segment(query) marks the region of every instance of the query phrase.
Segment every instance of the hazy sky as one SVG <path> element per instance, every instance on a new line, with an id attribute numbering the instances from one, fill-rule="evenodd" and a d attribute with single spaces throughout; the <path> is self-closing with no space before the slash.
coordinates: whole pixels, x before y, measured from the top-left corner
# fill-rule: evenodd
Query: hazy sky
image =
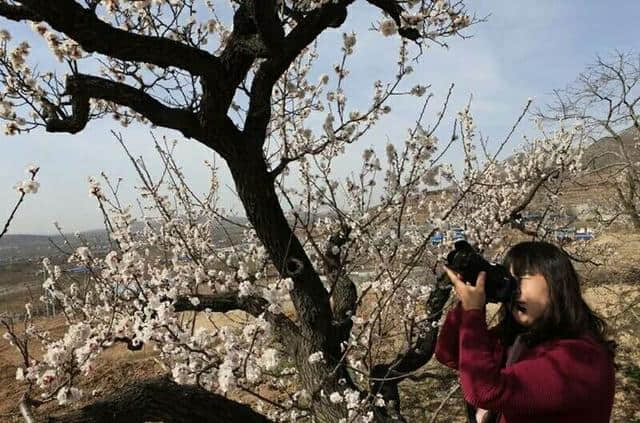
<path id="1" fill-rule="evenodd" d="M 487 22 L 478 24 L 466 32 L 474 37 L 467 40 L 451 39 L 449 50 L 433 45 L 422 57 L 411 80 L 415 83 L 431 84 L 436 95 L 434 105 L 442 100 L 452 82 L 456 84 L 445 134 L 449 129 L 455 115 L 473 94 L 472 110 L 479 132 L 496 142 L 504 138 L 529 97 L 538 105 L 543 105 L 552 89 L 562 87 L 573 80 L 598 54 L 605 55 L 615 49 L 630 51 L 638 48 L 637 41 L 640 37 L 640 0 L 630 0 L 606 2 L 593 0 L 572 1 L 468 0 L 469 10 L 480 16 L 490 15 Z M 85 130 L 77 135 L 51 134 L 41 131 L 10 137 L 0 135 L 0 223 L 4 223 L 17 199 L 17 193 L 12 188 L 17 181 L 26 178 L 25 167 L 32 162 L 40 165 L 40 191 L 35 195 L 29 195 L 10 229 L 10 233 L 50 233 L 54 230 L 52 222 L 57 221 L 69 232 L 101 227 L 101 219 L 94 200 L 88 194 L 87 178 L 103 171 L 109 175 L 124 178 L 124 198 L 132 200 L 131 187 L 137 184 L 134 174 L 120 147 L 109 133 L 110 128 L 121 131 L 134 155 L 142 155 L 159 170 L 147 127 L 120 128 L 107 119 L 89 124 Z M 343 27 L 320 38 L 320 50 L 323 54 L 315 73 L 329 73 L 340 57 L 341 33 L 355 29 L 359 34 L 355 53 L 350 59 L 352 66 L 347 95 L 356 102 L 371 97 L 371 80 L 388 78 L 394 70 L 398 40 L 384 38 L 379 34 L 367 31 L 370 22 L 379 17 L 369 5 L 352 7 L 348 20 Z M 335 171 L 346 175 L 354 158 L 359 159 L 361 148 L 381 145 L 388 139 L 399 142 L 416 119 L 418 102 L 392 102 L 393 111 L 374 132 L 357 147 L 350 149 Z M 205 191 L 207 179 L 202 161 L 213 157 L 212 153 L 194 141 L 184 140 L 178 145 L 177 158 L 197 191 Z M 50 54 L 34 41 L 31 62 L 51 63 Z M 231 191 L 227 188 L 223 193 L 223 205 L 239 209 L 239 203 Z M 9 28 L 17 39 L 31 30 L 15 31 L 16 26 L 0 19 L 0 28 Z M 223 162 L 219 159 L 223 184 L 233 185 Z M 524 125 L 519 134 L 532 132 L 530 125 Z M 178 134 L 159 130 L 155 134 Z"/>

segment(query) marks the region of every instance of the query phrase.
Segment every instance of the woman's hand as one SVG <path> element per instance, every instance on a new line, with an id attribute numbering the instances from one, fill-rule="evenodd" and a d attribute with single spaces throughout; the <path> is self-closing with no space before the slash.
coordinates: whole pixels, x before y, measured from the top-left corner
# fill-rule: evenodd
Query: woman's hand
<path id="1" fill-rule="evenodd" d="M 485 286 L 486 278 L 486 272 L 480 272 L 477 279 L 475 287 L 462 280 L 460 275 L 447 267 L 443 266 L 449 278 L 453 285 L 457 295 L 461 302 L 464 310 L 483 309 L 486 302 Z"/>

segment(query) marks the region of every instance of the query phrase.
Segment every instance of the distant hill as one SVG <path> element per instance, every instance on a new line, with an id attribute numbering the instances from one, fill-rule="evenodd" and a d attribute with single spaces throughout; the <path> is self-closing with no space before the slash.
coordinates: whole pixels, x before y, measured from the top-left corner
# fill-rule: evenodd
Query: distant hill
<path id="1" fill-rule="evenodd" d="M 27 235 L 17 234 L 19 235 L 6 234 L 0 240 L 0 249 L 15 247 L 20 246 L 38 245 L 44 243 L 48 243 L 48 236 L 38 235 Z"/>
<path id="2" fill-rule="evenodd" d="M 13 234 L 6 234 L 0 240 L 0 264 L 10 262 L 34 261 L 44 257 L 57 258 L 65 255 L 55 247 L 54 244 L 67 251 L 72 248 L 66 244 L 64 238 L 59 235 L 35 235 Z M 80 235 L 92 246 L 96 247 L 107 243 L 107 235 L 105 231 L 88 231 Z M 74 235 L 68 234 L 67 239 L 73 248 L 77 247 L 80 243 Z"/>
<path id="3" fill-rule="evenodd" d="M 64 253 L 54 246 L 55 245 L 68 252 L 72 251 L 82 244 L 74 234 L 65 234 L 68 245 L 62 235 L 41 235 L 7 234 L 0 238 L 0 264 L 19 262 L 30 262 L 39 260 L 46 256 L 52 259 L 67 257 Z M 246 219 L 233 217 L 227 222 L 222 221 L 218 231 L 214 233 L 213 240 L 221 246 L 227 246 L 231 244 L 240 242 L 243 235 L 243 230 L 241 226 L 247 223 Z M 112 247 L 105 229 L 81 232 L 80 237 L 85 240 L 91 249 L 99 253 L 109 251 Z M 134 232 L 140 231 L 144 228 L 142 222 L 134 222 L 132 226 Z"/>
<path id="4" fill-rule="evenodd" d="M 591 168 L 595 169 L 621 162 L 620 155 L 620 142 L 612 137 L 603 137 L 594 142 L 585 149 L 584 160 L 584 164 L 589 164 Z M 640 133 L 636 128 L 632 127 L 621 132 L 620 137 L 625 150 L 631 160 L 636 162 L 640 160 L 640 150 L 634 146 L 640 141 Z"/>
<path id="5" fill-rule="evenodd" d="M 603 137 L 586 146 L 583 158 L 583 163 L 588 169 L 600 171 L 588 174 L 570 183 L 559 198 L 560 203 L 576 210 L 592 210 L 603 205 L 609 206 L 618 199 L 617 194 L 613 185 L 606 182 L 610 177 L 619 171 L 620 167 L 611 166 L 621 162 L 620 153 L 620 142 L 612 137 Z M 620 138 L 630 160 L 635 162 L 640 161 L 640 150 L 635 147 L 639 133 L 635 128 L 631 127 L 621 132 Z"/>

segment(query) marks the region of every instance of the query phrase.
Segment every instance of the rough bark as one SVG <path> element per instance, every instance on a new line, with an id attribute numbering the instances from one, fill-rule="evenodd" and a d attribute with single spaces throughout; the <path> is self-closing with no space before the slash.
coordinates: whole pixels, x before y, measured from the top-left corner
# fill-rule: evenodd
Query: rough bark
<path id="1" fill-rule="evenodd" d="M 271 257 L 275 266 L 283 277 L 290 277 L 293 281 L 294 287 L 290 294 L 298 315 L 302 340 L 295 354 L 295 359 L 303 387 L 313 396 L 312 407 L 317 422 L 335 422 L 347 416 L 343 405 L 330 403 L 327 395 L 321 396 L 321 389 L 326 393 L 342 390 L 347 387 L 353 387 L 349 376 L 343 366 L 339 364 L 341 356 L 340 341 L 333 324 L 333 316 L 329 301 L 329 294 L 324 287 L 316 270 L 311 263 L 298 238 L 289 225 L 278 200 L 273 182 L 262 159 L 247 153 L 242 163 L 228 162 L 240 198 L 245 208 L 248 218 Z M 309 355 L 319 351 L 323 352 L 326 361 L 312 364 L 308 362 Z M 347 380 L 347 385 L 341 385 L 337 382 L 341 379 Z"/>
<path id="2" fill-rule="evenodd" d="M 329 241 L 324 256 L 326 273 L 331 285 L 331 290 L 330 294 L 332 302 L 334 319 L 333 325 L 337 336 L 340 342 L 346 341 L 350 335 L 353 324 L 352 317 L 356 314 L 358 297 L 357 289 L 351 278 L 345 273 L 345 268 L 347 257 L 343 257 L 342 251 L 342 247 L 347 243 L 351 229 L 345 225 L 341 229 L 340 233 L 332 235 Z M 338 252 L 334 252 L 334 248 L 338 248 Z"/>
<path id="3" fill-rule="evenodd" d="M 35 12 L 23 6 L 16 6 L 7 4 L 3 2 L 0 5 L 0 15 L 5 17 L 8 19 L 16 21 L 29 20 L 35 21 L 40 19 L 39 15 Z"/>
<path id="4" fill-rule="evenodd" d="M 241 162 L 228 161 L 229 166 L 240 198 L 246 211 L 249 220 L 273 261 L 274 265 L 282 276 L 292 278 L 294 285 L 291 296 L 303 327 L 304 337 L 316 337 L 322 345 L 326 345 L 331 319 L 331 313 L 328 294 L 295 233 L 291 229 L 278 200 L 273 182 L 269 176 L 260 152 L 255 154 L 247 153 Z"/>
<path id="5" fill-rule="evenodd" d="M 44 423 L 110 423 L 114 422 L 125 423 L 142 423 L 150 421 L 160 421 L 167 423 L 268 423 L 270 420 L 246 406 L 193 385 L 179 385 L 165 377 L 161 377 L 133 384 L 105 399 L 97 401 L 78 410 L 63 415 L 46 417 L 37 421 Z"/>

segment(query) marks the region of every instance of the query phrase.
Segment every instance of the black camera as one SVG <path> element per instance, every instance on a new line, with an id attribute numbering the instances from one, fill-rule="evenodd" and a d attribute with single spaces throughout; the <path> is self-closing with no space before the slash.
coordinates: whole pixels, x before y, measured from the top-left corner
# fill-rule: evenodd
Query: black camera
<path id="1" fill-rule="evenodd" d="M 511 274 L 507 268 L 499 264 L 490 263 L 481 256 L 467 241 L 461 240 L 454 243 L 454 249 L 447 256 L 447 266 L 451 269 L 460 274 L 465 282 L 475 285 L 479 273 L 483 271 L 486 272 L 486 278 L 485 289 L 487 302 L 493 303 L 510 302 L 513 298 L 518 286 L 517 281 Z"/>

